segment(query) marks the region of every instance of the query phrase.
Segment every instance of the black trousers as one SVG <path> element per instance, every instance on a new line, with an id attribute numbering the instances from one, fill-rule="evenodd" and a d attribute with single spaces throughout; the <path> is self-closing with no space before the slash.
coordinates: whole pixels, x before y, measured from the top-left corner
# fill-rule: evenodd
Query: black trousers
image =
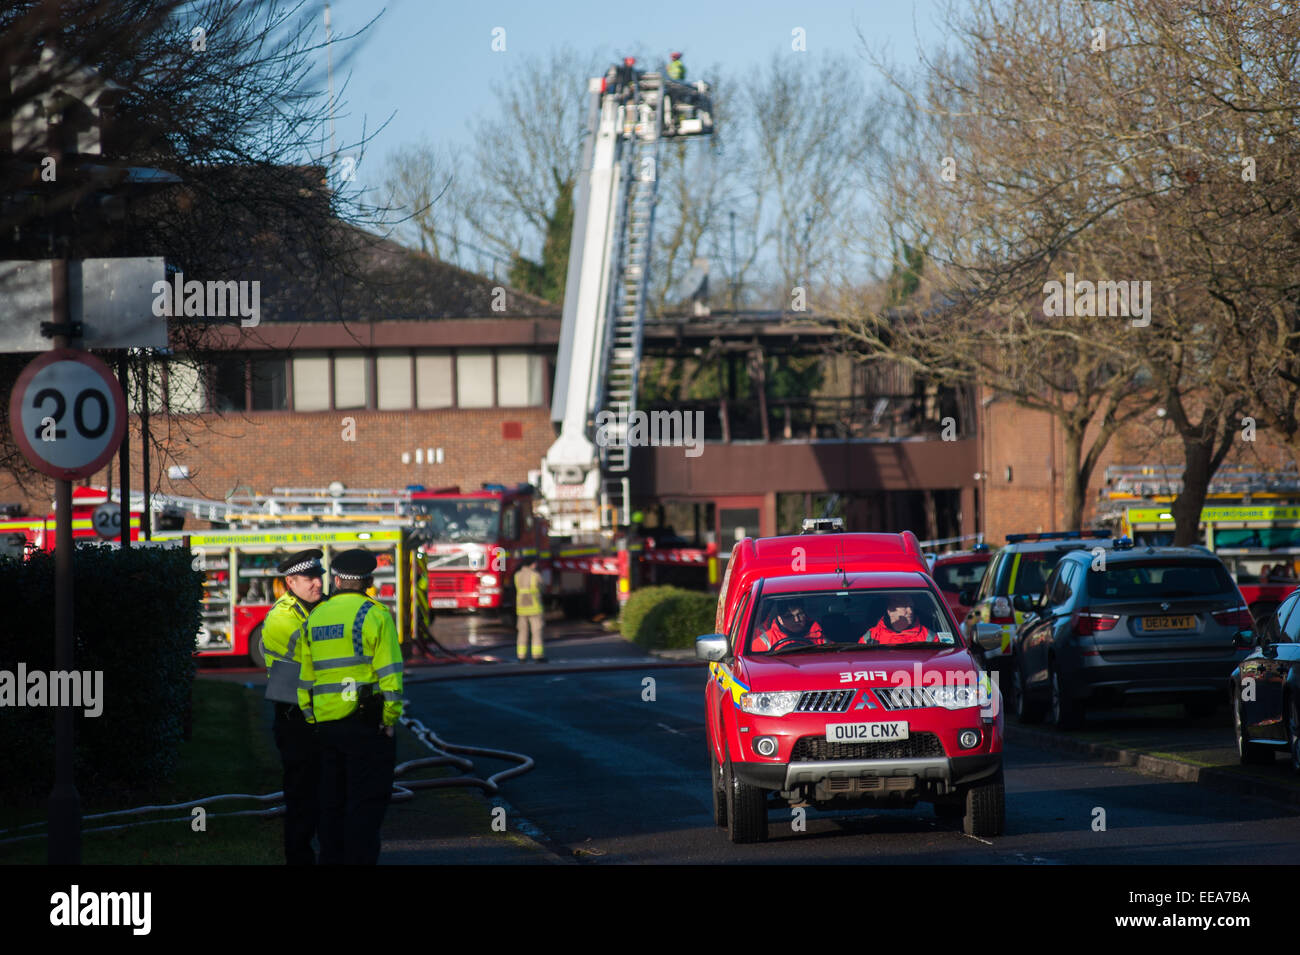
<path id="1" fill-rule="evenodd" d="M 396 759 L 396 739 L 382 732 L 373 713 L 362 711 L 342 720 L 319 723 L 318 728 L 322 749 L 321 821 L 320 826 L 321 864 L 376 864 L 380 853 L 380 829 L 390 800 Z"/>
<path id="2" fill-rule="evenodd" d="M 317 833 L 320 811 L 321 752 L 316 728 L 306 722 L 301 712 L 295 705 L 277 704 L 273 731 L 276 744 L 281 754 L 283 765 L 283 787 L 285 804 L 284 827 L 285 862 L 290 865 L 313 865 L 316 861 L 312 840 Z"/>

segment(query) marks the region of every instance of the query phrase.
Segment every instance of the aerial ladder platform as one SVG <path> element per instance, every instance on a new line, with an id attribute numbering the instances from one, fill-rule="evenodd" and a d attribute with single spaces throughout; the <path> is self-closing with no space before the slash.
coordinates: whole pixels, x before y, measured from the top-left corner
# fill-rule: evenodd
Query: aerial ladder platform
<path id="1" fill-rule="evenodd" d="M 543 499 L 541 508 L 554 536 L 593 539 L 628 521 L 628 414 L 635 411 L 662 144 L 664 140 L 707 135 L 713 131 L 712 102 L 707 83 L 681 84 L 658 72 L 639 71 L 630 59 L 589 81 L 587 127 L 582 164 L 575 190 L 575 210 L 551 415 L 560 432 L 535 477 Z"/>

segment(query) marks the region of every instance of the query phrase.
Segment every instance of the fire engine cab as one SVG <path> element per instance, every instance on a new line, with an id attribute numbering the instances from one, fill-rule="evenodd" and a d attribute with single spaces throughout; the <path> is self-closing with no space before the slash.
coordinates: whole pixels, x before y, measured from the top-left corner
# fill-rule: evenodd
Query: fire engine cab
<path id="1" fill-rule="evenodd" d="M 939 817 L 960 818 L 967 834 L 1000 835 L 1004 825 L 1003 718 L 998 690 L 973 656 L 948 605 L 929 574 L 914 534 L 840 533 L 837 521 L 832 532 L 740 541 L 735 547 L 722 585 L 715 625 L 719 632 L 697 638 L 697 656 L 711 664 L 706 693 L 706 719 L 715 819 L 738 844 L 766 839 L 768 805 L 827 808 L 855 805 L 908 807 L 930 801 Z"/>

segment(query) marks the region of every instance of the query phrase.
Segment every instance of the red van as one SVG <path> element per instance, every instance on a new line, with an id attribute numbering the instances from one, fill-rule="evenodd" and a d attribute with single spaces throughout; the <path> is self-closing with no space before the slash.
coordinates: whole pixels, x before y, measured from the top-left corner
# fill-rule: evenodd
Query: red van
<path id="1" fill-rule="evenodd" d="M 911 806 L 929 801 L 940 817 L 961 818 L 967 834 L 999 836 L 1004 825 L 1003 716 L 999 692 L 972 655 L 946 601 L 929 575 L 915 535 L 904 534 L 820 533 L 742 541 L 735 546 L 722 585 L 714 634 L 697 638 L 696 655 L 710 663 L 706 708 L 715 820 L 739 844 L 766 839 L 769 807 Z"/>

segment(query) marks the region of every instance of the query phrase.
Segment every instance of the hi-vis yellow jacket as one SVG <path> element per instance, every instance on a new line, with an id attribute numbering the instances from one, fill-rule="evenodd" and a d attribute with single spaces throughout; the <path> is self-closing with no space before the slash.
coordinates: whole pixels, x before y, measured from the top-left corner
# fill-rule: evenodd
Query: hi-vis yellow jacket
<path id="1" fill-rule="evenodd" d="M 303 628 L 309 613 L 307 607 L 291 592 L 286 592 L 272 607 L 262 625 L 262 645 L 267 667 L 268 679 L 266 698 L 278 702 L 296 704 L 301 662 L 301 643 Z"/>
<path id="2" fill-rule="evenodd" d="M 330 722 L 345 718 L 358 710 L 364 687 L 371 687 L 370 693 L 383 696 L 383 723 L 387 726 L 395 725 L 402 712 L 403 665 L 396 627 L 390 612 L 381 603 L 358 591 L 338 591 L 316 607 L 308 617 L 301 653 L 302 664 L 297 696 L 298 704 L 309 722 Z"/>

